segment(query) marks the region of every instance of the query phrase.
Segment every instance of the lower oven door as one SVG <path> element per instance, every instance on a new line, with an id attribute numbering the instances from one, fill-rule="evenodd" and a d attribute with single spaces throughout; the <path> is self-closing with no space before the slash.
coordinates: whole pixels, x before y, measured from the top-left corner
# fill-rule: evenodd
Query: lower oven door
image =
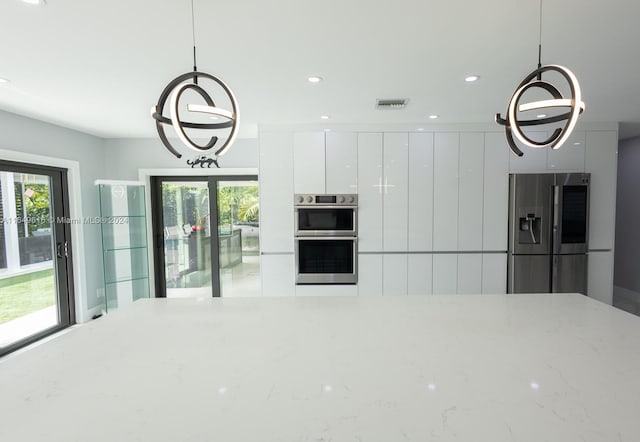
<path id="1" fill-rule="evenodd" d="M 341 237 L 296 237 L 295 242 L 296 266 L 296 284 L 357 284 L 357 239 Z"/>

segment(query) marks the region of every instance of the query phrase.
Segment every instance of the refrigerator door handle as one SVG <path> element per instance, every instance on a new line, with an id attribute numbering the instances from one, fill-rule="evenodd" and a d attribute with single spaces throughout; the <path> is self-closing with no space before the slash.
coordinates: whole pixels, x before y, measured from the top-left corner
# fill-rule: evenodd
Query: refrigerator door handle
<path id="1" fill-rule="evenodd" d="M 553 293 L 557 293 L 558 291 L 558 256 L 556 255 L 552 255 L 551 264 L 551 288 L 550 292 Z"/>
<path id="2" fill-rule="evenodd" d="M 562 197 L 561 193 L 562 191 L 560 186 L 554 184 L 553 189 L 553 205 L 552 210 L 553 214 L 552 237 L 552 245 L 551 247 L 552 253 L 559 253 L 561 245 L 561 233 L 560 218 L 562 213 L 562 209 L 561 205 Z"/>

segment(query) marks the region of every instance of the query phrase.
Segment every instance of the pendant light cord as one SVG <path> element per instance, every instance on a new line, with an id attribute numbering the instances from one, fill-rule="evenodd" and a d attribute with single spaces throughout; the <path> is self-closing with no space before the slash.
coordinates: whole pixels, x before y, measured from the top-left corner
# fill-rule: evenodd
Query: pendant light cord
<path id="1" fill-rule="evenodd" d="M 541 55 L 542 49 L 541 51 L 542 33 L 542 0 L 539 0 L 539 37 L 538 58 L 538 69 L 542 68 L 541 61 Z M 536 78 L 540 81 L 542 77 L 543 76 L 540 72 Z"/>
<path id="2" fill-rule="evenodd" d="M 194 72 L 197 72 L 196 51 L 195 27 L 195 21 L 194 4 L 194 0 L 191 0 L 192 23 L 192 32 L 193 54 L 193 64 L 194 64 L 193 68 Z M 194 76 L 194 83 L 197 84 L 197 76 Z"/>

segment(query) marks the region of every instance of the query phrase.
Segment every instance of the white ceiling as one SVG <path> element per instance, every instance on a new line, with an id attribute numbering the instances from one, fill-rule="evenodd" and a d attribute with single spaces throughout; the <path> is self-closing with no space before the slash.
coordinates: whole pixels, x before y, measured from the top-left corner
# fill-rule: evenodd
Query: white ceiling
<path id="1" fill-rule="evenodd" d="M 235 91 L 242 114 L 241 134 L 253 133 L 258 123 L 320 123 L 319 115 L 330 114 L 332 123 L 414 123 L 428 128 L 427 114 L 440 114 L 439 123 L 491 123 L 496 112 L 503 112 L 515 87 L 537 64 L 538 0 L 399 0 L 380 2 L 368 0 L 255 0 L 219 1 L 195 0 L 198 69 L 220 76 Z M 48 0 L 45 7 L 34 7 L 17 0 L 0 1 L 0 76 L 12 81 L 0 86 L 0 108 L 104 137 L 153 137 L 156 129 L 148 112 L 167 83 L 174 77 L 192 69 L 190 0 Z M 545 0 L 543 14 L 543 63 L 567 65 L 579 78 L 587 108 L 581 120 L 593 122 L 621 121 L 621 138 L 640 134 L 640 57 L 636 56 L 640 35 L 640 2 L 628 0 Z M 410 98 L 405 110 L 383 112 L 374 108 L 376 98 Z M 462 79 L 469 73 L 479 74 L 482 80 L 468 85 Z M 310 85 L 305 78 L 313 74 L 325 77 L 321 84 Z"/>

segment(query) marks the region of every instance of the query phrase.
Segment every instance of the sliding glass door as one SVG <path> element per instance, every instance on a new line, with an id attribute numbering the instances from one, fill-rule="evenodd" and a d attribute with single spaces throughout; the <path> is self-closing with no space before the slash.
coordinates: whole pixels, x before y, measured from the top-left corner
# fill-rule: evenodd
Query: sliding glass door
<path id="1" fill-rule="evenodd" d="M 74 323 L 70 249 L 70 236 L 68 218 L 67 178 L 65 170 L 53 168 L 0 161 L 0 356 Z"/>
<path id="2" fill-rule="evenodd" d="M 153 225 L 155 241 L 154 248 L 156 296 L 172 298 L 222 296 L 256 296 L 260 291 L 259 258 L 259 238 L 258 185 L 256 176 L 236 177 L 153 177 L 152 183 Z"/>
<path id="3" fill-rule="evenodd" d="M 159 245 L 163 256 L 162 269 L 164 273 L 164 281 L 159 281 L 163 287 L 165 296 L 173 298 L 180 297 L 211 296 L 212 291 L 211 254 L 211 240 L 209 192 L 208 183 L 204 181 L 167 181 L 161 181 L 161 214 L 161 231 L 155 234 L 163 238 Z"/>
<path id="4" fill-rule="evenodd" d="M 220 284 L 220 295 L 224 297 L 241 296 L 255 296 L 260 295 L 259 231 L 258 180 L 230 180 L 226 179 L 217 181 L 217 221 L 219 266 L 218 273 Z"/>

